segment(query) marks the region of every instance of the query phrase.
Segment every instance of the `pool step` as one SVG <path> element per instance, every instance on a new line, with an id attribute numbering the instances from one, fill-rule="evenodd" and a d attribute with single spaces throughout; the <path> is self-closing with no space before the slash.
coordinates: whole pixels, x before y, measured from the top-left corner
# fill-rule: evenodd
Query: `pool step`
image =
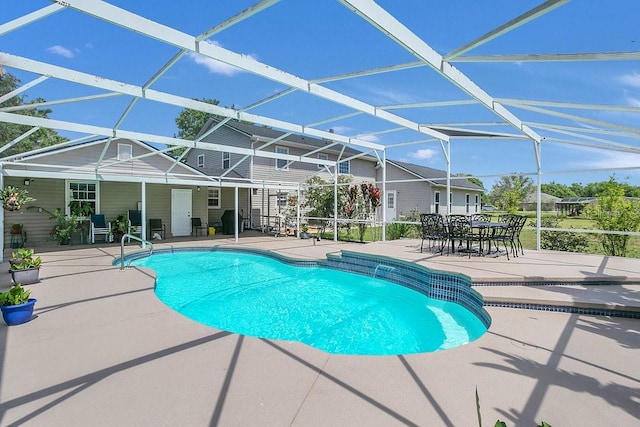
<path id="1" fill-rule="evenodd" d="M 607 316 L 621 317 L 640 318 L 640 285 L 556 285 L 534 286 L 529 285 L 495 286 L 473 286 L 483 297 L 485 306 L 532 309 Z"/>

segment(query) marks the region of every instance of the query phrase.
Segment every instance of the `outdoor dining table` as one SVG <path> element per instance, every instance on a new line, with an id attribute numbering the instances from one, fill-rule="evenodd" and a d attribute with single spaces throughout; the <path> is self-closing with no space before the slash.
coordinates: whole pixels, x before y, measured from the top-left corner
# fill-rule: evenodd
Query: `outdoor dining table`
<path id="1" fill-rule="evenodd" d="M 495 233 L 497 229 L 508 228 L 508 222 L 497 222 L 475 221 L 471 221 L 471 228 L 486 229 L 490 233 L 487 240 L 489 241 L 488 254 L 491 250 L 491 238 Z M 482 238 L 480 241 L 480 246 L 482 246 Z M 480 251 L 483 249 L 480 247 Z"/>
<path id="2" fill-rule="evenodd" d="M 470 225 L 472 229 L 486 230 L 490 233 L 490 236 L 493 236 L 496 230 L 502 228 L 508 227 L 508 223 L 504 222 L 470 221 Z M 455 240 L 457 237 L 450 234 L 451 247 L 452 253 L 455 253 Z M 445 226 L 450 233 L 451 233 L 447 222 L 445 222 Z M 481 247 L 483 239 L 480 238 L 479 242 Z M 491 241 L 487 239 L 489 242 L 489 252 L 491 248 L 490 246 Z M 479 253 L 482 254 L 480 246 Z"/>

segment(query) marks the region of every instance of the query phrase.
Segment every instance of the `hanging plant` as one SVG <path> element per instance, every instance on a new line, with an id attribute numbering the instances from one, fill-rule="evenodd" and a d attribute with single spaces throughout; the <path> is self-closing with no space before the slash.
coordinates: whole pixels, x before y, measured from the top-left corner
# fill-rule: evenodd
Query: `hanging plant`
<path id="1" fill-rule="evenodd" d="M 3 208 L 8 211 L 15 211 L 20 209 L 23 204 L 31 201 L 36 200 L 29 196 L 27 191 L 28 190 L 10 186 L 7 186 L 0 191 L 0 197 L 2 201 Z"/>

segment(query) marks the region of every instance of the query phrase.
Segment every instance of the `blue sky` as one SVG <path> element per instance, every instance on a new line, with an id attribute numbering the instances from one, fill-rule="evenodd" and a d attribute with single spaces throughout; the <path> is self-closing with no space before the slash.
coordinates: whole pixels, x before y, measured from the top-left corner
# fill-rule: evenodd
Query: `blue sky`
<path id="1" fill-rule="evenodd" d="M 268 9 L 211 37 L 208 41 L 305 79 L 313 79 L 397 64 L 415 62 L 416 58 L 336 1 L 283 0 Z M 143 85 L 178 49 L 72 10 L 65 10 L 0 37 L 0 51 L 132 84 Z M 640 107 L 640 61 L 595 62 L 513 62 L 485 63 L 459 62 L 453 64 L 495 98 L 501 98 Z M 465 55 L 539 54 L 609 52 L 638 52 L 640 33 L 636 18 L 640 11 L 638 0 L 621 0 L 614 2 L 573 0 L 540 18 L 474 49 Z M 430 2 L 381 0 L 380 4 L 442 56 L 542 3 L 538 1 L 520 0 Z M 151 88 L 191 98 L 217 98 L 223 106 L 243 107 L 282 91 L 285 86 L 195 54 L 187 54 Z M 376 106 L 439 101 L 466 100 L 469 96 L 425 66 L 396 72 L 325 83 L 329 87 Z M 543 142 L 542 164 L 545 171 L 607 169 L 597 173 L 544 173 L 543 182 L 582 183 L 605 180 L 613 173 L 621 180 L 640 186 L 640 156 L 630 153 L 596 150 L 575 145 Z M 452 172 L 478 175 L 489 188 L 496 178 L 488 175 L 536 171 L 532 142 L 520 141 L 451 140 Z M 186 3 L 173 1 L 135 2 L 121 0 L 110 3 L 194 36 L 205 31 L 255 3 L 242 0 L 220 2 L 196 0 Z M 304 125 L 353 111 L 304 93 L 295 93 L 251 110 L 250 112 Z M 131 99 L 120 97 L 54 106 L 51 118 L 110 127 L 114 125 Z M 496 115 L 478 104 L 451 107 L 392 110 L 399 115 L 422 124 L 441 125 L 498 122 Z M 409 131 L 373 135 L 396 125 L 363 115 L 318 126 L 390 146 L 425 137 Z M 174 120 L 181 108 L 140 100 L 121 128 L 172 137 L 177 131 Z M 388 149 L 387 157 L 441 169 L 447 168 L 439 143 L 432 143 Z M 96 89 L 51 79 L 26 92 L 29 97 L 53 100 L 102 93 Z M 554 109 L 561 112 L 637 129 L 638 111 Z M 585 129 L 603 126 L 563 119 L 509 106 L 509 110 L 525 122 L 557 124 Z M 6 1 L 0 14 L 0 25 L 51 3 L 47 1 Z M 636 137 L 593 134 L 587 135 L 638 147 Z M 542 136 L 580 142 L 584 139 L 536 129 Z M 25 83 L 38 75 L 8 68 Z M 477 128 L 517 134 L 510 126 L 484 126 Z M 613 171 L 617 167 L 638 167 L 634 170 Z"/>

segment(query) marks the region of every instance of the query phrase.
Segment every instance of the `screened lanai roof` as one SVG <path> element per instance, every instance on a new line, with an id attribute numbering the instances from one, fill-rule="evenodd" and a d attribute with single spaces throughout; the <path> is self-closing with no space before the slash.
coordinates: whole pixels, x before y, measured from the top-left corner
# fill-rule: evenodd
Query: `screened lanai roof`
<path id="1" fill-rule="evenodd" d="M 622 0 L 614 3 L 560 0 L 536 1 L 435 2 L 379 0 L 327 0 L 303 3 L 297 0 L 156 2 L 68 0 L 63 2 L 6 0 L 0 18 L 0 65 L 23 82 L 17 90 L 0 96 L 0 121 L 55 129 L 72 140 L 98 136 L 131 138 L 159 146 L 181 146 L 233 152 L 233 148 L 176 138 L 175 118 L 184 107 L 273 128 L 299 138 L 306 135 L 389 159 L 420 161 L 427 166 L 480 177 L 518 172 L 540 177 L 563 173 L 628 171 L 635 174 L 640 167 L 637 119 L 640 108 L 637 30 L 632 17 L 637 7 L 635 0 Z M 53 110 L 48 119 L 22 115 L 20 108 L 1 105 L 15 95 L 26 95 L 29 100 L 46 99 L 37 106 Z M 274 157 L 269 147 L 249 154 Z M 219 99 L 218 107 L 198 100 Z M 318 159 L 288 159 L 311 162 Z"/>

